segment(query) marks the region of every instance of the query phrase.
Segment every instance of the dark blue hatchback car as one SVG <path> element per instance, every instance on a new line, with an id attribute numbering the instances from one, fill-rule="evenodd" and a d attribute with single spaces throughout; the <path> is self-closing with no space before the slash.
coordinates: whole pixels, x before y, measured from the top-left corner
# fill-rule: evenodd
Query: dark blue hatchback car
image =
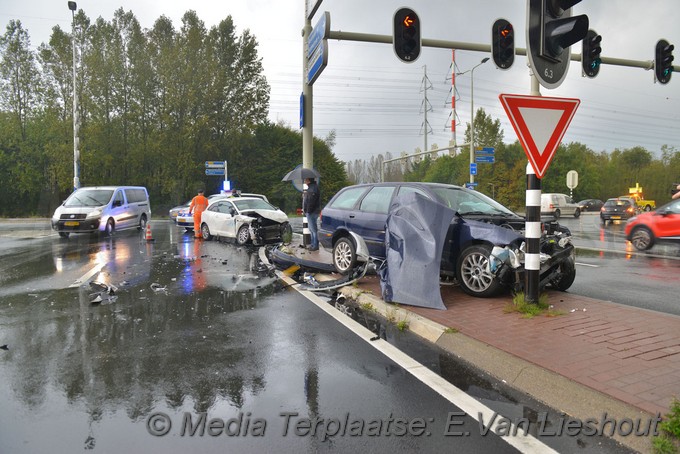
<path id="1" fill-rule="evenodd" d="M 371 256 L 380 259 L 386 258 L 386 227 L 391 208 L 397 197 L 413 192 L 453 210 L 455 214 L 448 228 L 441 257 L 440 274 L 442 279 L 457 281 L 466 293 L 476 296 L 485 297 L 495 295 L 503 286 L 522 287 L 521 276 L 523 269 L 525 219 L 484 194 L 458 186 L 433 183 L 396 182 L 355 185 L 344 188 L 336 194 L 322 210 L 319 239 L 324 248 L 332 250 L 333 264 L 339 273 L 346 274 L 356 266 L 356 246 L 349 232 L 357 234 L 363 238 Z M 566 290 L 575 279 L 574 252 L 569 230 L 553 221 L 543 225 L 542 251 L 545 260 L 541 265 L 541 281 L 543 285 L 552 284 L 555 288 Z M 497 248 L 506 248 L 514 260 L 514 267 L 495 267 L 493 253 L 500 253 Z"/>

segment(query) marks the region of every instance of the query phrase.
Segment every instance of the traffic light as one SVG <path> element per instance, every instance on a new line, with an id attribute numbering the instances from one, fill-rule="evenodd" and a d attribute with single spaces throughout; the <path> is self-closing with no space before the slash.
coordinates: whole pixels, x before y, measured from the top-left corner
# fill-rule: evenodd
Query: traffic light
<path id="1" fill-rule="evenodd" d="M 598 75 L 601 63 L 600 55 L 602 50 L 600 44 L 602 37 L 593 30 L 589 30 L 582 42 L 582 53 L 581 58 L 583 73 L 588 77 L 593 78 Z"/>
<path id="2" fill-rule="evenodd" d="M 662 84 L 666 84 L 670 81 L 673 70 L 673 62 L 674 58 L 672 54 L 675 46 L 663 39 L 662 39 L 657 42 L 655 50 L 655 75 L 658 82 Z"/>
<path id="3" fill-rule="evenodd" d="M 411 8 L 401 8 L 395 12 L 394 16 L 393 41 L 394 50 L 398 58 L 403 61 L 409 63 L 414 62 L 419 56 L 421 48 L 421 42 L 420 23 L 418 15 Z"/>
<path id="4" fill-rule="evenodd" d="M 582 0 L 529 0 L 528 29 L 527 53 L 534 73 L 542 85 L 547 88 L 557 88 L 564 79 L 569 66 L 570 57 L 569 46 L 585 38 L 589 25 L 589 21 L 587 15 L 571 16 L 571 8 Z"/>
<path id="5" fill-rule="evenodd" d="M 492 54 L 495 65 L 501 69 L 507 69 L 511 67 L 514 61 L 515 54 L 514 37 L 514 30 L 512 24 L 508 21 L 504 19 L 497 19 L 492 26 Z"/>

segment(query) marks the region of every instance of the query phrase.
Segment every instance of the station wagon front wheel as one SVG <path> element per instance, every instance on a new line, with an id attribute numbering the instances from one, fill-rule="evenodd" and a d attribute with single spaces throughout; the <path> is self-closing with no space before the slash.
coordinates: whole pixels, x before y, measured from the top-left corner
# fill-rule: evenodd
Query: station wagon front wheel
<path id="1" fill-rule="evenodd" d="M 356 265 L 357 261 L 356 250 L 351 238 L 343 237 L 336 242 L 333 248 L 332 258 L 334 266 L 337 272 L 344 275 L 349 273 Z"/>
<path id="2" fill-rule="evenodd" d="M 491 254 L 491 247 L 484 245 L 474 245 L 465 249 L 460 255 L 457 263 L 456 272 L 458 280 L 462 290 L 469 295 L 477 297 L 489 297 L 498 293 L 501 287 L 500 283 L 496 277 L 488 271 L 489 267 L 489 258 Z"/>

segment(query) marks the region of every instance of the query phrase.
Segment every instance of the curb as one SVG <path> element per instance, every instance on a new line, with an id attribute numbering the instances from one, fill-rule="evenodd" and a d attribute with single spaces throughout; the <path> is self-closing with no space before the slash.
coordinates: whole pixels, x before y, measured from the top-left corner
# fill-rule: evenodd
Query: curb
<path id="1" fill-rule="evenodd" d="M 600 392 L 574 382 L 564 377 L 504 351 L 457 332 L 451 332 L 445 326 L 414 313 L 400 306 L 386 303 L 375 295 L 350 286 L 339 289 L 340 293 L 360 304 L 371 304 L 379 314 L 387 319 L 408 321 L 408 329 L 415 334 L 487 373 L 518 391 L 528 394 L 537 400 L 572 417 L 584 420 L 601 417 L 605 412 L 609 418 L 617 420 L 640 418 L 645 421 L 655 416 Z M 645 436 L 625 436 L 615 433 L 611 438 L 629 448 L 641 453 L 652 453 L 652 434 Z"/>

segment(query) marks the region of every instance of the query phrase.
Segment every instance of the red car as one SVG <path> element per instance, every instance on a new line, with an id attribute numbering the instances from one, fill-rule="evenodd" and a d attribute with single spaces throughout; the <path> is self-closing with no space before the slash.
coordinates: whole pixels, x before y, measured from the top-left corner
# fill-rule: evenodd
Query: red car
<path id="1" fill-rule="evenodd" d="M 658 208 L 654 211 L 642 213 L 629 219 L 625 227 L 625 233 L 627 241 L 631 241 L 635 248 L 642 251 L 650 248 L 658 241 L 672 240 L 673 241 L 680 241 L 680 198 Z"/>

